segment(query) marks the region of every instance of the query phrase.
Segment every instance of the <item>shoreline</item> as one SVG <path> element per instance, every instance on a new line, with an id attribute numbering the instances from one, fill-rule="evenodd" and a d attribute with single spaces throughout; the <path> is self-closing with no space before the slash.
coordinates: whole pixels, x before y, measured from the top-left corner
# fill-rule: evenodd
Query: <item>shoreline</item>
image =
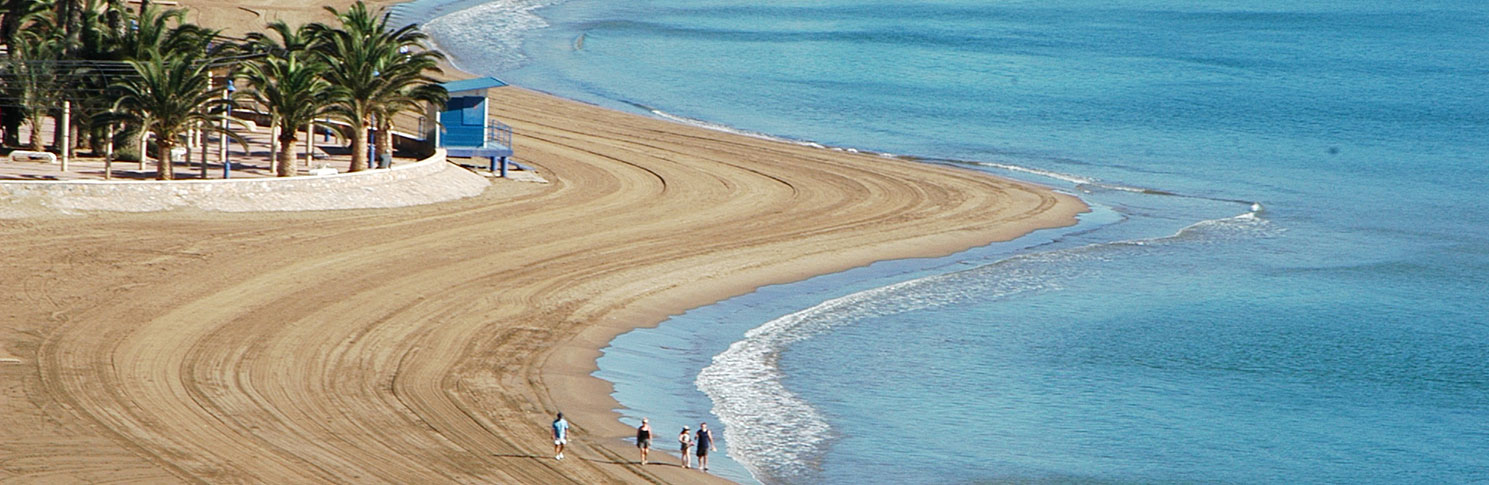
<path id="1" fill-rule="evenodd" d="M 45 444 L 87 442 L 96 461 L 149 478 L 273 481 L 378 479 L 396 481 L 459 476 L 506 482 L 609 481 L 630 483 L 697 481 L 702 475 L 672 466 L 637 467 L 608 382 L 593 376 L 600 351 L 622 332 L 656 326 L 669 316 L 768 285 L 797 281 L 890 259 L 940 256 L 1020 236 L 1037 229 L 1070 225 L 1085 207 L 1077 198 L 1030 184 L 962 169 L 751 138 L 630 114 L 509 86 L 493 93 L 493 114 L 518 132 L 519 158 L 554 176 L 552 185 L 411 209 L 299 215 L 187 214 L 199 224 L 171 224 L 167 215 L 98 215 L 83 221 L 37 221 L 40 237 L 12 232 L 7 262 L 47 245 L 44 234 L 83 234 L 82 254 L 44 283 L 58 294 L 121 286 L 142 276 L 122 268 L 98 276 L 95 265 L 115 264 L 109 256 L 89 253 L 114 245 L 118 226 L 155 228 L 116 236 L 181 250 L 163 252 L 144 280 L 170 286 L 122 287 L 97 300 L 60 298 L 52 309 L 25 307 L 7 318 L 6 349 L 23 362 L 28 401 L 58 404 L 81 431 L 34 423 L 11 428 Z M 577 426 L 575 459 L 559 464 L 544 458 L 542 428 L 560 408 Z M 304 237 L 320 243 L 287 255 L 277 248 Z M 230 2 L 200 1 L 185 6 L 235 8 Z M 316 410 L 337 409 L 333 419 Z"/>
<path id="2" fill-rule="evenodd" d="M 746 274 L 735 274 L 728 279 L 671 291 L 651 297 L 657 301 L 623 307 L 599 323 L 589 326 L 542 361 L 541 373 L 554 402 L 588 402 L 581 407 L 563 406 L 565 415 L 589 423 L 601 423 L 600 434 L 609 439 L 605 446 L 615 458 L 626 459 L 635 453 L 628 439 L 634 430 L 620 422 L 619 403 L 613 399 L 614 384 L 594 375 L 598 369 L 597 360 L 616 337 L 633 330 L 654 328 L 673 316 L 754 291 L 763 286 L 797 283 L 814 277 L 839 273 L 882 261 L 942 257 L 1000 242 L 1011 241 L 1038 230 L 1072 226 L 1076 223 L 1075 215 L 1089 209 L 1072 195 L 1058 194 L 1064 201 L 1077 205 L 1048 213 L 1042 218 L 1025 225 L 990 228 L 987 232 L 970 232 L 930 235 L 883 242 L 871 247 L 862 247 L 782 268 L 757 268 Z M 739 137 L 862 159 L 871 163 L 882 160 L 934 169 L 962 172 L 974 177 L 985 177 L 1027 187 L 1039 187 L 1034 184 L 960 168 L 949 168 L 898 158 L 888 158 L 872 152 L 857 152 L 773 139 L 766 139 L 669 120 L 646 117 L 657 122 L 718 134 L 722 137 Z M 564 99 L 564 101 L 624 115 L 642 117 L 583 102 Z"/>
<path id="3" fill-rule="evenodd" d="M 1077 225 L 1036 231 L 1010 240 L 966 249 L 941 257 L 886 259 L 840 272 L 817 275 L 800 281 L 767 285 L 749 293 L 734 296 L 671 316 L 657 325 L 623 332 L 604 348 L 595 374 L 613 385 L 620 409 L 628 424 L 648 415 L 654 425 L 689 424 L 702 417 L 727 437 L 722 441 L 731 447 L 729 459 L 748 480 L 762 466 L 779 467 L 784 457 L 774 447 L 769 454 L 736 449 L 727 436 L 775 436 L 779 444 L 782 429 L 761 430 L 746 423 L 730 423 L 715 415 L 717 406 L 730 407 L 730 403 L 718 403 L 709 392 L 698 387 L 699 372 L 718 363 L 713 359 L 776 322 L 846 299 L 924 280 L 941 278 L 950 274 L 976 270 L 1044 246 L 1084 226 L 1101 225 L 1083 217 Z M 771 395 L 769 407 L 779 405 L 783 400 L 817 406 L 792 392 L 787 396 Z M 735 404 L 756 401 L 763 396 L 729 394 Z M 740 458 L 753 458 L 758 461 L 749 465 Z M 726 468 L 715 459 L 714 469 Z M 811 468 L 812 461 L 798 463 Z M 781 353 L 794 352 L 787 347 Z"/>
<path id="4" fill-rule="evenodd" d="M 599 369 L 597 360 L 618 336 L 638 329 L 653 329 L 670 319 L 690 310 L 717 304 L 725 300 L 754 292 L 762 286 L 795 284 L 814 277 L 830 275 L 867 267 L 881 261 L 912 259 L 935 259 L 1002 242 L 1012 241 L 1040 230 L 1074 226 L 1076 222 L 1072 213 L 1067 224 L 1017 228 L 1001 231 L 991 239 L 969 238 L 936 243 L 927 247 L 905 240 L 884 252 L 894 256 L 872 257 L 867 260 L 849 257 L 839 262 L 826 264 L 815 270 L 797 270 L 771 274 L 757 283 L 739 282 L 714 291 L 679 298 L 680 304 L 657 310 L 631 309 L 601 325 L 593 325 L 574 340 L 581 345 L 564 347 L 555 355 L 556 365 L 544 364 L 542 373 L 547 380 L 564 382 L 561 386 L 549 389 L 552 395 L 574 401 L 591 400 L 592 404 L 564 413 L 569 417 L 597 418 L 606 424 L 607 446 L 614 455 L 622 458 L 635 453 L 629 437 L 634 430 L 621 424 L 620 404 L 612 396 L 616 384 L 594 375 Z M 512 85 L 518 89 L 605 111 L 628 114 L 688 128 L 718 133 L 722 136 L 742 137 L 809 149 L 930 166 L 931 162 L 916 157 L 849 147 L 825 145 L 814 141 L 743 130 L 707 121 L 688 118 L 668 113 L 657 108 L 616 100 L 637 110 L 629 111 L 587 101 L 566 98 L 553 93 Z M 445 76 L 479 77 L 461 67 L 453 54 L 444 64 Z M 961 170 L 1016 183 L 1052 189 L 1035 183 L 997 176 L 958 167 L 953 170 Z M 425 21 L 479 6 L 482 2 L 473 2 L 451 11 L 442 13 Z M 420 0 L 390 1 L 387 6 L 419 3 Z M 500 103 L 499 90 L 489 95 L 494 107 Z M 656 448 L 661 455 L 671 457 L 666 445 Z M 625 323 L 613 325 L 609 322 L 631 320 L 646 322 L 641 324 Z M 440 49 L 439 41 L 431 36 L 429 44 Z M 463 0 L 450 0 L 449 4 L 461 4 Z M 909 247 L 917 247 L 909 253 L 902 252 Z"/>
<path id="5" fill-rule="evenodd" d="M 634 445 L 629 441 L 634 430 L 620 422 L 619 404 L 612 396 L 615 384 L 595 376 L 597 360 L 618 336 L 637 329 L 651 329 L 684 312 L 753 292 L 764 286 L 797 283 L 814 277 L 839 273 L 883 261 L 943 257 L 996 243 L 1011 241 L 1039 230 L 1073 226 L 1076 215 L 1090 210 L 1078 198 L 1037 184 L 996 176 L 969 169 L 939 165 L 866 151 L 862 152 L 774 138 L 764 138 L 617 110 L 511 85 L 527 95 L 546 97 L 585 109 L 638 118 L 683 130 L 704 132 L 700 137 L 740 138 L 836 157 L 840 156 L 870 163 L 888 162 L 933 171 L 943 170 L 1049 192 L 1061 199 L 1060 208 L 1050 207 L 1039 220 L 1022 225 L 990 227 L 983 231 L 924 235 L 843 251 L 826 257 L 778 268 L 751 268 L 748 274 L 736 274 L 725 280 L 711 280 L 699 285 L 671 287 L 668 291 L 649 295 L 649 301 L 630 304 L 604 316 L 541 359 L 538 365 L 553 410 L 562 410 L 569 419 L 586 423 L 580 428 L 588 434 L 601 436 L 606 457 L 618 460 L 634 460 Z M 695 472 L 678 470 L 688 482 L 700 478 Z M 658 453 L 671 456 L 667 447 L 657 447 Z M 565 402 L 582 402 L 582 405 L 559 405 Z M 502 117 L 494 107 L 493 116 Z"/>

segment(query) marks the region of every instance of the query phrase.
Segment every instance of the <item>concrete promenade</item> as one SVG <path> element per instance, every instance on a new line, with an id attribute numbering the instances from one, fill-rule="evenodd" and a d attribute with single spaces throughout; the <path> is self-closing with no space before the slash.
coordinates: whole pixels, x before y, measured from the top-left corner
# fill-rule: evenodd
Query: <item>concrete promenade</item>
<path id="1" fill-rule="evenodd" d="M 318 136 L 315 157 L 307 163 L 303 139 L 297 146 L 296 177 L 274 177 L 271 166 L 267 133 L 244 130 L 249 146 L 229 143 L 230 176 L 225 179 L 216 141 L 208 143 L 206 177 L 202 177 L 200 148 L 193 149 L 191 163 L 177 162 L 174 166 L 175 181 L 155 181 L 156 163 L 113 162 L 110 178 L 105 179 L 105 164 L 102 158 L 90 156 L 72 158 L 64 171 L 60 163 L 14 161 L 7 155 L 0 155 L 0 219 L 93 211 L 138 212 L 184 209 L 231 212 L 332 210 L 398 207 L 433 203 L 480 195 L 490 184 L 488 178 L 447 162 L 442 150 L 427 159 L 395 158 L 392 169 L 373 169 L 350 174 L 350 151 L 338 144 L 328 143 Z M 329 172 L 334 169 L 336 175 L 314 175 Z"/>

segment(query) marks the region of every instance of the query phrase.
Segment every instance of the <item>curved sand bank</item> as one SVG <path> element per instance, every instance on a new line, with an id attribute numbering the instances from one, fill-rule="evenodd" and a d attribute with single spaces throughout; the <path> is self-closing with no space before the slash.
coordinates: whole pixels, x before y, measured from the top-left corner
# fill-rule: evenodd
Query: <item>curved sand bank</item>
<path id="1" fill-rule="evenodd" d="M 752 289 L 890 258 L 937 255 L 1072 222 L 1082 203 L 1048 190 L 955 169 L 764 141 L 623 114 L 514 88 L 503 88 L 493 113 L 516 128 L 520 159 L 539 168 L 551 184 L 516 184 L 468 199 L 410 208 L 303 213 L 144 213 L 0 221 L 0 309 L 0 481 L 251 482 L 692 483 L 702 476 L 670 465 L 636 466 L 633 449 L 620 439 L 633 431 L 616 421 L 607 383 L 589 376 L 599 349 L 620 331 L 658 322 L 666 315 Z M 553 461 L 545 427 L 559 408 L 572 418 L 578 438 L 563 462 Z"/>

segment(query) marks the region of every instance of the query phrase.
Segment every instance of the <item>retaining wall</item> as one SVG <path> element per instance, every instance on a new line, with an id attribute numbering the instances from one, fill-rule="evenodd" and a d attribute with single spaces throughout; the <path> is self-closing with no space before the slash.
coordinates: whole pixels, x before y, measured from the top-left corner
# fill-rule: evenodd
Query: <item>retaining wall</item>
<path id="1" fill-rule="evenodd" d="M 153 181 L 0 181 L 0 218 L 94 211 L 142 212 L 192 208 L 210 211 L 238 212 L 327 210 L 399 207 L 440 202 L 479 195 L 491 184 L 486 178 L 446 162 L 444 150 L 439 150 L 434 156 L 414 163 L 396 165 L 392 168 L 333 175 L 272 178 Z"/>

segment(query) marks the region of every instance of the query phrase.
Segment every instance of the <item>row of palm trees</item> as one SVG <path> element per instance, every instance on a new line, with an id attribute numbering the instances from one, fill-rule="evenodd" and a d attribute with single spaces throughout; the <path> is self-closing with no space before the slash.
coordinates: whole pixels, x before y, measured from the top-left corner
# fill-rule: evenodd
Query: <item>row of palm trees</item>
<path id="1" fill-rule="evenodd" d="M 390 30 L 386 15 L 377 15 L 360 1 L 344 11 L 326 8 L 338 20 L 337 25 L 313 23 L 293 27 L 279 20 L 268 25 L 268 33 L 252 33 L 237 42 L 185 21 L 185 11 L 146 6 L 137 14 L 124 7 L 122 0 L 33 0 L 25 11 L 9 11 L 0 22 L 0 35 L 8 29 L 9 58 L 0 65 L 5 106 L 18 112 L 31 127 L 33 149 L 40 149 L 40 126 L 46 116 L 56 117 L 60 100 L 76 106 L 73 126 L 57 128 L 89 131 L 86 141 L 110 138 L 128 142 L 154 134 L 159 179 L 174 179 L 170 153 L 191 130 L 213 132 L 243 142 L 224 122 L 233 107 L 247 99 L 262 109 L 279 129 L 275 173 L 283 177 L 294 174 L 294 150 L 299 132 L 321 117 L 344 120 L 352 144 L 352 172 L 369 168 L 369 132 L 375 132 L 374 155 L 392 154 L 392 119 L 400 112 L 417 109 L 422 103 L 443 102 L 447 95 L 434 78 L 443 55 L 427 47 L 427 38 L 412 25 Z M 227 79 L 243 81 L 233 97 L 224 96 Z"/>

